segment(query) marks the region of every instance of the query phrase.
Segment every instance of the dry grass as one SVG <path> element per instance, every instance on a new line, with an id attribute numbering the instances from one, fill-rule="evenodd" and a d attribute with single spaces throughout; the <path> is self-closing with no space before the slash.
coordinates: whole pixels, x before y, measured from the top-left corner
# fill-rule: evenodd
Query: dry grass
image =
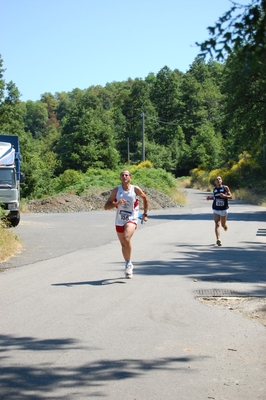
<path id="1" fill-rule="evenodd" d="M 191 186 L 191 177 L 181 177 L 183 178 L 178 178 L 177 180 L 178 184 L 178 188 L 182 189 L 183 188 L 190 188 Z"/>
<path id="2" fill-rule="evenodd" d="M 187 197 L 185 193 L 184 193 L 182 189 L 191 187 L 191 177 L 183 177 L 177 179 L 177 190 L 171 195 L 171 199 L 178 203 L 178 204 L 185 205 L 187 201 Z"/>
<path id="3" fill-rule="evenodd" d="M 26 214 L 30 213 L 29 207 L 26 201 L 22 201 L 20 205 L 20 211 L 21 213 Z"/>
<path id="4" fill-rule="evenodd" d="M 18 253 L 22 249 L 22 245 L 16 235 L 12 232 L 2 226 L 0 226 L 0 263 L 7 261 L 10 256 L 11 256 Z"/>
<path id="5" fill-rule="evenodd" d="M 235 190 L 233 194 L 234 195 L 233 198 L 239 200 L 243 201 L 243 202 L 255 205 L 266 207 L 266 195 L 264 194 L 262 194 L 254 193 L 254 191 L 246 189 L 237 189 L 239 190 Z"/>
<path id="6" fill-rule="evenodd" d="M 183 205 L 185 205 L 187 200 L 187 197 L 185 193 L 177 188 L 177 190 L 171 195 L 171 199 L 177 203 Z"/>

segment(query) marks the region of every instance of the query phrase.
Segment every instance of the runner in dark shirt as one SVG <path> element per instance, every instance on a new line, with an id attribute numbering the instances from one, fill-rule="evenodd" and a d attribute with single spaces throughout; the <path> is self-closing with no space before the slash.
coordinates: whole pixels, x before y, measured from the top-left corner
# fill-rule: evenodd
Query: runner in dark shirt
<path id="1" fill-rule="evenodd" d="M 220 239 L 220 223 L 225 231 L 229 230 L 226 223 L 227 221 L 228 210 L 229 206 L 228 203 L 228 199 L 232 199 L 232 195 L 230 190 L 228 186 L 224 185 L 220 176 L 215 177 L 215 185 L 216 185 L 213 189 L 213 196 L 207 196 L 206 200 L 213 200 L 212 208 L 213 210 L 213 216 L 215 224 L 215 233 L 217 241 L 215 243 L 219 246 L 223 245 Z"/>

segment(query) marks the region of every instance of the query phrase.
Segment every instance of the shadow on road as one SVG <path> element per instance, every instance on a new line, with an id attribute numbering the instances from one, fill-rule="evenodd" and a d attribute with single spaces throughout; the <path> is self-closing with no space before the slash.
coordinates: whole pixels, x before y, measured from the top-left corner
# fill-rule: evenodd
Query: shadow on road
<path id="1" fill-rule="evenodd" d="M 149 219 L 160 220 L 213 220 L 213 216 L 211 211 L 211 209 L 209 213 L 190 214 L 192 213 L 182 214 L 165 214 L 155 215 L 149 214 Z M 261 222 L 265 221 L 266 225 L 266 211 L 260 211 L 241 213 L 235 213 L 229 210 L 228 221 L 257 221 Z"/>
<path id="2" fill-rule="evenodd" d="M 265 261 L 265 244 L 263 243 L 254 245 L 254 243 L 245 242 L 245 247 L 223 247 L 219 248 L 213 245 L 206 249 L 206 246 L 194 245 L 182 245 L 172 244 L 176 249 L 177 257 L 170 261 L 159 260 L 140 262 L 134 262 L 135 269 L 134 270 L 136 275 L 144 275 L 148 276 L 152 275 L 163 276 L 163 275 L 182 276 L 200 281 L 233 283 L 234 282 L 264 284 L 266 283 Z M 125 278 L 114 278 L 112 279 L 102 279 L 93 281 L 65 282 L 55 283 L 51 286 L 64 286 L 69 287 L 87 285 L 101 287 L 112 284 L 126 284 Z M 266 288 L 260 288 L 249 292 L 250 296 L 266 296 Z"/>
<path id="3" fill-rule="evenodd" d="M 246 248 L 227 247 L 218 248 L 215 246 L 206 250 L 206 246 L 177 245 L 173 243 L 177 250 L 178 256 L 169 262 L 159 261 L 155 261 L 139 263 L 134 263 L 135 267 L 135 273 L 142 275 L 163 275 L 184 276 L 203 281 L 226 282 L 234 282 L 266 284 L 265 261 L 265 244 L 246 243 Z M 263 289 L 254 290 L 250 295 L 257 296 L 266 295 L 266 291 Z"/>
<path id="4" fill-rule="evenodd" d="M 114 284 L 125 284 L 126 282 L 119 280 L 116 278 L 112 279 L 105 279 L 93 281 L 89 281 L 73 282 L 69 282 L 53 284 L 50 286 L 64 286 L 68 287 L 77 286 L 87 285 L 98 286 L 102 286 Z"/>
<path id="5" fill-rule="evenodd" d="M 92 396 L 93 398 L 106 397 L 106 387 L 110 381 L 125 380 L 129 380 L 137 376 L 144 375 L 154 370 L 158 371 L 179 370 L 189 373 L 188 363 L 196 357 L 167 357 L 150 360 L 142 359 L 132 359 L 108 360 L 101 359 L 71 368 L 52 366 L 44 363 L 36 366 L 24 365 L 8 366 L 0 367 L 0 394 L 1 400 L 19 399 L 22 400 L 43 400 L 55 395 L 56 387 L 59 391 L 55 399 L 66 399 L 64 395 L 60 396 L 60 389 L 66 388 L 69 399 L 71 396 L 71 389 L 76 394 L 79 389 L 86 388 L 88 397 Z M 50 351 L 70 350 L 79 348 L 76 340 L 68 339 L 39 340 L 35 338 L 0 335 L 0 351 L 3 357 L 8 358 L 10 351 L 22 352 L 26 350 L 30 357 L 30 352 L 39 351 Z M 88 352 L 88 360 L 90 357 L 90 348 L 81 349 Z"/>

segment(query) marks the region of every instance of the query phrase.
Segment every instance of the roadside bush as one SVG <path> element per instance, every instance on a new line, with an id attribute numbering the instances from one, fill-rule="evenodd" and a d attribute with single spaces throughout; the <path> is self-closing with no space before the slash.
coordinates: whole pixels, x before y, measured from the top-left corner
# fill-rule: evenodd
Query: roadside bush
<path id="1" fill-rule="evenodd" d="M 153 165 L 151 161 L 145 160 L 147 161 L 143 161 L 138 164 L 133 166 L 131 169 L 132 170 L 133 168 L 133 170 L 137 168 L 137 169 L 152 168 L 153 168 Z"/>
<path id="2" fill-rule="evenodd" d="M 228 185 L 231 188 L 237 189 L 242 188 L 254 188 L 258 183 L 258 177 L 261 182 L 263 179 L 263 172 L 261 168 L 257 163 L 247 152 L 243 152 L 243 153 L 239 155 L 239 159 L 238 162 L 229 161 L 226 166 L 209 171 L 204 170 L 201 168 L 196 168 L 190 171 L 192 182 L 193 187 L 204 189 L 214 186 L 214 181 L 216 176 L 221 176 L 223 180 L 224 184 Z"/>
<path id="3" fill-rule="evenodd" d="M 84 179 L 84 175 L 76 170 L 68 169 L 63 173 L 56 178 L 54 179 L 55 185 L 54 184 L 55 192 L 59 193 L 67 188 L 79 183 Z"/>
<path id="4" fill-rule="evenodd" d="M 173 174 L 169 173 L 162 169 L 149 168 L 145 169 L 139 169 L 135 168 L 132 173 L 133 177 L 132 183 L 144 187 L 152 188 L 158 190 L 159 190 L 166 194 L 170 194 L 174 190 L 177 188 L 177 181 Z"/>
<path id="5" fill-rule="evenodd" d="M 261 168 L 258 164 L 247 152 L 243 152 L 243 153 L 239 155 L 239 160 L 236 166 L 242 185 L 242 187 L 251 186 L 255 182 L 256 182 L 259 177 L 263 178 L 263 172 Z"/>
<path id="6" fill-rule="evenodd" d="M 200 189 L 201 188 L 205 188 L 205 189 L 209 188 L 209 172 L 201 169 L 196 168 L 190 171 L 191 179 L 191 185 L 196 188 Z"/>
<path id="7" fill-rule="evenodd" d="M 231 188 L 235 187 L 235 188 L 239 187 L 239 176 L 237 172 L 233 169 L 223 168 L 219 168 L 221 169 L 212 170 L 209 174 L 209 182 L 213 187 L 215 183 L 215 181 L 214 183 L 216 177 L 219 176 L 221 176 L 224 184 L 229 186 Z"/>

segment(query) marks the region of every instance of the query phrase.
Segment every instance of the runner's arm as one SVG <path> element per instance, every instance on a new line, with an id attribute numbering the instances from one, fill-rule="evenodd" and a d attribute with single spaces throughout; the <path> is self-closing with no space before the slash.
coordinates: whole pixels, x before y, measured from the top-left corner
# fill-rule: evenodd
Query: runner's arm
<path id="1" fill-rule="evenodd" d="M 208 195 L 206 198 L 206 200 L 214 200 L 214 195 L 210 196 Z M 213 187 L 213 191 L 214 193 L 214 189 Z"/>
<path id="2" fill-rule="evenodd" d="M 224 186 L 226 193 L 220 193 L 220 197 L 223 198 L 225 198 L 232 199 L 232 195 L 229 187 L 228 186 Z"/>
<path id="3" fill-rule="evenodd" d="M 118 203 L 116 199 L 116 195 L 117 195 L 118 188 L 117 187 L 112 190 L 110 195 L 104 206 L 105 211 L 106 210 L 110 210 L 116 207 L 117 207 Z"/>
<path id="4" fill-rule="evenodd" d="M 135 187 L 135 192 L 138 196 L 142 198 L 143 202 L 144 211 L 143 213 L 145 218 L 147 218 L 148 208 L 148 199 L 146 195 L 140 187 L 136 186 Z"/>

